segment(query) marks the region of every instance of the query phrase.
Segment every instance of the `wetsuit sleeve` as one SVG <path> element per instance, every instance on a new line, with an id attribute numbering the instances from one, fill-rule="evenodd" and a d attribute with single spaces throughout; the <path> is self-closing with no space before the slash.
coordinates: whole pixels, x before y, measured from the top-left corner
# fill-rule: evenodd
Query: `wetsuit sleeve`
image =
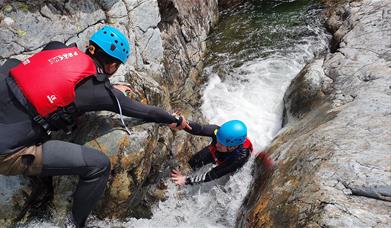
<path id="1" fill-rule="evenodd" d="M 190 122 L 189 124 L 193 130 L 185 129 L 188 133 L 195 135 L 202 136 L 214 137 L 214 131 L 220 127 L 217 125 L 211 124 L 213 125 L 202 125 L 194 122 Z"/>
<path id="2" fill-rule="evenodd" d="M 105 88 L 105 83 L 90 78 L 79 85 L 76 89 L 76 100 L 75 102 L 76 106 L 81 113 L 92 111 L 100 111 L 104 110 L 119 113 L 118 105 L 115 99 L 109 90 Z M 154 106 L 143 104 L 139 102 L 133 100 L 126 96 L 120 91 L 116 89 L 112 89 L 113 92 L 118 99 L 122 109 L 122 113 L 126 116 L 137 118 L 148 122 L 165 123 L 167 124 L 174 123 L 178 120 L 169 113 L 160 108 Z"/>
<path id="3" fill-rule="evenodd" d="M 190 176 L 186 178 L 186 185 L 191 185 L 204 182 L 208 182 L 219 178 L 226 175 L 234 172 L 241 168 L 247 161 L 249 157 L 250 151 L 249 149 L 242 149 L 242 150 L 239 155 L 233 158 L 226 161 L 222 164 L 216 167 L 215 167 L 209 171 L 198 175 Z"/>
<path id="4" fill-rule="evenodd" d="M 148 122 L 165 123 L 165 124 L 176 123 L 177 119 L 172 115 L 164 110 L 158 107 L 145 104 L 135 101 L 126 96 L 120 91 L 116 89 L 112 89 L 119 101 L 124 115 L 141 119 Z M 117 107 L 113 108 L 117 110 Z M 115 112 L 119 112 L 115 110 Z"/>

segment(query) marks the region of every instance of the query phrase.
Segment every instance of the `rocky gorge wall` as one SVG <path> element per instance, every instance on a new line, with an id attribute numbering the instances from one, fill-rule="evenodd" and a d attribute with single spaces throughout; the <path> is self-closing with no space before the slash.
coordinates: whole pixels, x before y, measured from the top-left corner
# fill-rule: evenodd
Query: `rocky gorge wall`
<path id="1" fill-rule="evenodd" d="M 115 26 L 127 36 L 132 46 L 132 53 L 127 63 L 121 67 L 111 81 L 115 82 L 125 82 L 133 88 L 132 98 L 148 104 L 156 105 L 170 111 L 181 110 L 193 119 L 198 119 L 200 114 L 191 115 L 191 110 L 198 105 L 199 73 L 202 68 L 202 59 L 206 50 L 205 39 L 211 28 L 218 22 L 218 0 L 207 1 L 193 0 L 113 0 L 61 1 L 57 0 L 19 1 L 0 1 L 0 64 L 11 58 L 17 58 L 22 60 L 37 52 L 49 41 L 56 40 L 69 44 L 75 42 L 82 51 L 88 43 L 88 39 L 94 32 L 105 24 Z M 150 216 L 149 208 L 156 200 L 164 197 L 161 178 L 166 178 L 170 167 L 169 161 L 173 153 L 187 153 L 186 157 L 190 156 L 193 150 L 197 149 L 196 143 L 191 140 L 186 140 L 186 134 L 179 133 L 178 139 L 173 143 L 174 135 L 167 127 L 151 123 L 145 124 L 134 118 L 124 118 L 132 133 L 128 136 L 122 129 L 117 115 L 105 112 L 97 114 L 92 113 L 83 118 L 79 127 L 72 136 L 57 135 L 56 137 L 99 149 L 110 157 L 113 169 L 104 198 L 94 213 L 99 217 L 122 218 L 127 216 L 144 217 Z M 31 187 L 27 179 L 20 177 L 8 177 L 0 176 L 0 224 L 5 227 L 17 216 L 27 196 L 31 191 Z M 71 197 L 77 178 L 54 178 L 55 194 L 50 205 L 58 221 L 65 217 L 70 205 Z M 35 217 L 32 212 L 25 216 L 25 220 Z"/>
<path id="2" fill-rule="evenodd" d="M 256 161 L 253 187 L 246 198 L 237 221 L 237 227 L 388 227 L 391 221 L 391 78 L 391 1 L 363 0 L 347 2 L 333 9 L 327 21 L 327 25 L 333 36 L 333 51 L 326 56 L 315 60 L 304 68 L 292 82 L 285 95 L 285 124 L 277 136 L 266 151 L 275 161 L 275 168 L 269 172 L 264 171 L 261 160 Z"/>
<path id="3" fill-rule="evenodd" d="M 328 18 L 328 26 L 334 37 L 333 52 L 305 67 L 292 83 L 285 96 L 286 110 L 284 127 L 266 152 L 275 160 L 276 165 L 273 172 L 255 176 L 253 187 L 246 199 L 237 223 L 237 227 L 319 227 L 323 226 L 344 227 L 385 227 L 390 223 L 391 171 L 390 116 L 391 112 L 390 53 L 391 8 L 390 1 L 363 0 L 346 4 L 335 9 Z M 76 42 L 82 50 L 91 34 L 104 24 L 110 24 L 117 27 L 126 34 L 133 45 L 132 55 L 126 65 L 121 67 L 113 82 L 125 82 L 130 84 L 134 91 L 133 98 L 171 111 L 179 109 L 192 119 L 199 120 L 200 114 L 192 110 L 199 105 L 199 74 L 206 49 L 205 40 L 208 33 L 218 20 L 218 5 L 225 6 L 224 1 L 178 0 L 92 0 L 82 1 L 70 0 L 0 1 L 0 64 L 10 57 L 24 59 L 38 51 L 50 40 L 59 40 L 69 43 Z M 117 115 L 103 112 L 99 114 L 89 114 L 81 120 L 81 127 L 68 140 L 100 149 L 111 158 L 113 169 L 105 196 L 94 213 L 101 218 L 150 217 L 149 207 L 158 199 L 164 198 L 164 185 L 161 180 L 168 175 L 169 168 L 182 163 L 201 145 L 196 139 L 191 139 L 181 132 L 173 133 L 164 126 L 143 123 L 133 118 L 124 119 L 132 132 L 129 137 L 121 128 Z M 0 225 L 7 226 L 18 213 L 32 187 L 24 177 L 0 177 Z M 54 178 L 55 194 L 52 204 L 58 218 L 66 216 L 76 178 Z M 255 173 L 262 173 L 262 161 L 257 161 Z M 172 157 L 179 158 L 177 164 L 170 161 Z"/>

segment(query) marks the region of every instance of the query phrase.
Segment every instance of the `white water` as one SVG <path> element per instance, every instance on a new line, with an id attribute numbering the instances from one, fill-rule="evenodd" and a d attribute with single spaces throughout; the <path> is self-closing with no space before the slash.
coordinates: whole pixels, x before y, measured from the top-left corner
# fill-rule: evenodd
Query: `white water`
<path id="1" fill-rule="evenodd" d="M 295 41 L 289 48 L 279 49 L 277 46 L 263 52 L 271 54 L 244 62 L 240 67 L 232 67 L 228 74 L 221 79 L 213 69 L 216 65 L 210 65 L 205 69 L 204 74 L 209 79 L 202 91 L 202 112 L 211 123 L 220 124 L 232 119 L 239 119 L 245 122 L 248 127 L 249 137 L 254 144 L 256 150 L 260 151 L 269 144 L 280 128 L 283 108 L 283 95 L 290 82 L 310 59 L 314 59 L 314 54 L 326 48 L 328 42 L 320 23 L 305 28 L 317 35 L 304 36 Z M 100 227 L 135 227 L 139 228 L 160 227 L 178 227 L 185 228 L 189 227 L 206 228 L 234 227 L 237 213 L 251 183 L 251 170 L 253 159 L 251 159 L 241 170 L 231 177 L 225 184 L 219 185 L 214 182 L 179 189 L 168 180 L 168 198 L 165 202 L 161 202 L 153 211 L 153 219 L 138 219 L 130 218 L 126 221 L 88 219 L 90 224 Z M 28 227 L 54 227 L 53 223 L 32 223 Z M 217 63 L 223 66 L 230 61 Z"/>
<path id="2" fill-rule="evenodd" d="M 202 103 L 201 110 L 210 123 L 221 124 L 232 119 L 239 119 L 245 122 L 248 127 L 249 137 L 253 142 L 257 152 L 265 148 L 271 141 L 281 127 L 283 107 L 283 95 L 290 82 L 310 59 L 314 59 L 314 54 L 327 48 L 327 38 L 319 22 L 319 27 L 307 28 L 319 36 L 303 37 L 288 49 L 281 50 L 266 50 L 272 54 L 266 57 L 255 59 L 245 63 L 241 66 L 232 70 L 229 75 L 225 75 L 223 81 L 213 70 L 213 65 L 207 67 L 203 74 L 209 78 L 207 83 L 202 91 Z M 188 186 L 184 189 L 179 189 L 168 181 L 168 200 L 159 204 L 154 210 L 152 219 L 130 219 L 126 222 L 118 223 L 109 220 L 106 225 L 130 227 L 179 227 L 183 228 L 194 227 L 201 228 L 234 227 L 238 210 L 247 192 L 252 180 L 251 171 L 253 160 L 252 158 L 241 170 L 231 177 L 225 185 L 218 185 L 214 182 L 195 186 Z"/>

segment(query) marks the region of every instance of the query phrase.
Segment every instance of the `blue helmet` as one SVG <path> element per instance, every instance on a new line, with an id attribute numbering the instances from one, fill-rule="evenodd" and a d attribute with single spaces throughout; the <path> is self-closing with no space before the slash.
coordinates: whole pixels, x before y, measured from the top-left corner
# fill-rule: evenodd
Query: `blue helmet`
<path id="1" fill-rule="evenodd" d="M 247 135 L 247 128 L 245 124 L 242 121 L 238 120 L 232 120 L 223 124 L 218 130 L 216 135 L 218 142 L 226 146 L 237 146 L 243 144 L 246 139 Z"/>
<path id="2" fill-rule="evenodd" d="M 129 56 L 131 52 L 131 48 L 125 35 L 115 28 L 110 26 L 104 26 L 103 28 L 94 33 L 90 40 L 100 47 L 104 52 L 113 57 L 119 60 L 123 63 L 125 63 Z"/>

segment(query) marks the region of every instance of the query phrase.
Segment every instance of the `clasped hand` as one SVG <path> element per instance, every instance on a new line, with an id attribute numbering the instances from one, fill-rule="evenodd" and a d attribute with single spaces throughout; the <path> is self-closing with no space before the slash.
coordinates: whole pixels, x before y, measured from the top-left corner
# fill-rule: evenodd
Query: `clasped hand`
<path id="1" fill-rule="evenodd" d="M 172 114 L 175 116 L 183 118 L 182 119 L 182 121 L 178 126 L 177 123 L 172 123 L 168 125 L 171 129 L 180 130 L 187 129 L 191 130 L 192 129 L 188 122 L 187 121 L 185 117 L 181 112 L 178 111 Z"/>

